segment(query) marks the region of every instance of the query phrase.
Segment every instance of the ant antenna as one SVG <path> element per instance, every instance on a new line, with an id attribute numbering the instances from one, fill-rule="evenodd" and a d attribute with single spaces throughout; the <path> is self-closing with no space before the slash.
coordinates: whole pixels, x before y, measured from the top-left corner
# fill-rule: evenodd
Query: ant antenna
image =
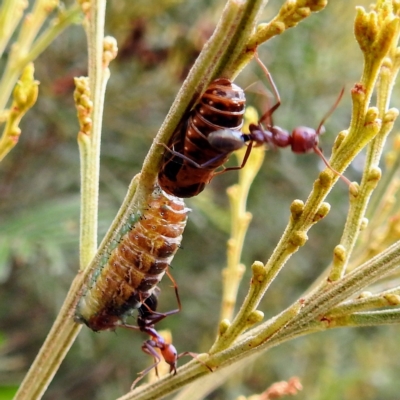
<path id="1" fill-rule="evenodd" d="M 338 176 L 339 176 L 349 187 L 351 183 L 350 180 L 340 173 L 333 168 L 323 154 L 320 148 L 319 148 L 316 143 L 313 148 L 314 152 L 320 157 L 328 168 Z M 337 99 L 333 105 L 328 111 L 322 119 L 316 130 L 316 134 L 318 135 L 320 134 L 323 127 L 324 122 L 327 120 L 334 111 L 338 105 L 342 98 L 344 93 L 344 87 L 343 87 Z"/>
<path id="2" fill-rule="evenodd" d="M 271 86 L 272 90 L 277 102 L 263 114 L 256 125 L 250 125 L 250 134 L 245 136 L 245 140 L 254 140 L 257 144 L 268 143 L 278 147 L 285 147 L 290 145 L 294 153 L 305 153 L 313 150 L 323 161 L 327 167 L 344 181 L 348 185 L 352 184 L 349 180 L 331 166 L 318 146 L 318 140 L 319 136 L 324 130 L 323 125 L 337 107 L 343 96 L 344 92 L 344 88 L 342 88 L 340 93 L 335 102 L 321 120 L 316 130 L 305 127 L 298 127 L 293 130 L 291 134 L 283 129 L 273 125 L 272 118 L 272 114 L 281 105 L 281 99 L 277 88 L 268 69 L 260 59 L 256 51 L 254 57 L 260 66 L 267 78 Z M 262 126 L 262 123 L 267 121 L 265 130 Z"/>

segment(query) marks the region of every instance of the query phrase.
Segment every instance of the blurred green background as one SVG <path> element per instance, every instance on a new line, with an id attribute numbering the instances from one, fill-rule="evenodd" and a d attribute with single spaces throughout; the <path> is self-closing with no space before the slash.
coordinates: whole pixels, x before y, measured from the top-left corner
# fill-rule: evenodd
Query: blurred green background
<path id="1" fill-rule="evenodd" d="M 38 102 L 22 121 L 22 137 L 0 167 L 0 400 L 9 399 L 36 355 L 61 305 L 78 266 L 79 182 L 79 157 L 76 139 L 78 127 L 73 99 L 73 76 L 86 75 L 86 41 L 82 26 L 71 26 L 35 61 L 36 77 L 41 83 Z M 109 2 L 105 32 L 117 38 L 120 53 L 112 65 L 105 105 L 101 168 L 99 241 L 104 234 L 120 205 L 133 175 L 139 172 L 145 155 L 183 80 L 203 45 L 212 32 L 225 1 L 140 0 L 135 2 Z M 211 399 L 230 399 L 263 391 L 273 382 L 299 376 L 304 387 L 296 399 L 400 399 L 398 327 L 390 327 L 336 330 L 295 340 L 272 350 L 207 397 Z M 349 90 L 362 74 L 362 56 L 353 36 L 353 23 L 356 5 L 368 6 L 368 0 L 331 1 L 323 12 L 314 15 L 261 47 L 260 56 L 272 73 L 282 98 L 282 106 L 274 115 L 274 123 L 290 130 L 299 125 L 316 127 L 345 85 L 346 94 L 334 114 L 326 123 L 326 133 L 320 142 L 328 157 L 336 134 L 348 126 L 351 113 Z M 225 265 L 229 218 L 226 188 L 237 180 L 237 173 L 231 172 L 216 178 L 199 197 L 186 201 L 192 211 L 184 236 L 183 247 L 173 261 L 173 274 L 178 283 L 183 305 L 183 312 L 165 320 L 157 328 L 170 328 L 178 351 L 205 352 L 215 337 L 221 298 L 221 272 Z M 94 333 L 84 327 L 46 394 L 44 399 L 113 399 L 127 392 L 137 372 L 146 367 L 151 359 L 139 350 L 145 335 L 125 331 Z M 305 200 L 323 163 L 316 155 L 294 155 L 287 149 L 267 152 L 264 164 L 250 192 L 248 208 L 254 215 L 246 241 L 242 260 L 248 267 L 255 260 L 266 261 L 286 225 L 291 201 L 297 198 Z M 260 307 L 268 317 L 274 315 L 300 296 L 330 261 L 333 247 L 339 240 L 348 206 L 347 187 L 340 181 L 327 200 L 333 205 L 329 216 L 310 231 L 308 244 L 294 256 L 268 292 Z M 235 80 L 242 88 L 263 78 L 259 68 L 253 61 Z M 162 285 L 160 311 L 176 308 L 176 300 L 167 280 Z M 363 160 L 360 156 L 345 174 L 351 180 L 359 180 Z M 268 21 L 284 2 L 271 0 L 261 20 Z M 248 101 L 262 112 L 266 101 L 248 92 Z M 247 271 L 239 298 L 243 299 L 250 275 Z M 396 106 L 397 88 L 392 106 Z"/>

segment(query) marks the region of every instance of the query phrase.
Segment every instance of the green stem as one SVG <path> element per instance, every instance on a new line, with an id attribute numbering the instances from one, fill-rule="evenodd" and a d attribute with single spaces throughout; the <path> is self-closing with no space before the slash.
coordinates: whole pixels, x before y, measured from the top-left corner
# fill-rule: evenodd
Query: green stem
<path id="1" fill-rule="evenodd" d="M 276 17 L 275 17 L 268 23 L 259 24 L 249 37 L 245 47 L 241 53 L 236 53 L 232 54 L 232 67 L 228 70 L 225 71 L 230 74 L 235 75 L 243 69 L 245 65 L 250 62 L 258 46 L 275 36 L 281 34 L 286 30 L 295 26 L 304 19 L 308 17 L 311 13 L 320 11 L 326 6 L 327 2 L 326 0 L 291 0 L 284 3 Z"/>
<path id="2" fill-rule="evenodd" d="M 79 136 L 78 141 L 80 150 L 81 166 L 81 201 L 80 244 L 80 270 L 86 268 L 89 264 L 96 252 L 97 245 L 98 203 L 99 177 L 100 175 L 100 152 L 102 121 L 105 91 L 109 75 L 109 70 L 103 68 L 102 62 L 103 52 L 103 40 L 95 42 L 96 47 L 96 51 L 93 50 L 88 53 L 93 56 L 89 58 L 89 80 L 90 92 L 93 103 L 92 122 L 92 130 L 89 137 Z M 103 39 L 104 29 L 99 29 L 92 33 Z M 105 13 L 105 1 L 100 1 L 104 5 L 104 9 L 100 8 L 99 12 Z M 89 47 L 93 44 L 94 40 L 89 40 Z M 87 37 L 92 37 L 89 33 Z"/>
<path id="3" fill-rule="evenodd" d="M 79 21 L 81 14 L 80 8 L 76 5 L 75 5 L 59 14 L 57 18 L 51 22 L 49 27 L 44 30 L 37 39 L 33 42 L 31 47 L 28 53 L 19 61 L 20 65 L 25 64 L 37 58 L 54 40 L 58 35 L 70 25 Z"/>
<path id="4" fill-rule="evenodd" d="M 372 198 L 367 212 L 367 216 L 374 216 L 381 205 L 381 201 L 384 199 L 384 195 L 387 191 L 394 179 L 396 175 L 398 175 L 400 168 L 400 151 L 397 151 L 396 157 L 393 164 L 390 166 L 389 170 L 386 170 L 380 183 Z M 374 221 L 371 223 L 375 225 Z M 368 226 L 371 228 L 371 225 Z"/>
<path id="5" fill-rule="evenodd" d="M 56 1 L 49 2 L 48 0 L 36 0 L 30 13 L 26 16 L 24 20 L 19 34 L 17 44 L 18 52 L 18 57 L 17 62 L 19 58 L 23 58 L 28 51 L 47 18 L 57 5 Z"/>
<path id="6" fill-rule="evenodd" d="M 275 319 L 268 321 L 249 331 L 236 341 L 231 348 L 218 354 L 218 362 L 224 363 L 227 351 L 231 357 L 242 358 L 269 348 L 285 339 L 296 337 L 306 331 L 322 330 L 330 327 L 328 323 L 322 319 L 333 307 L 366 287 L 399 268 L 400 262 L 400 241 L 383 252 L 348 274 L 343 278 L 333 283 L 323 291 L 314 295 L 302 304 L 304 300 L 296 307 L 296 303 L 280 314 L 281 321 L 289 321 L 283 328 Z M 221 363 L 210 365 L 217 365 L 220 369 Z M 293 317 L 290 321 L 286 316 Z M 206 360 L 207 366 L 210 360 Z"/>
<path id="7" fill-rule="evenodd" d="M 239 29 L 237 29 L 235 35 L 232 37 L 225 54 L 225 58 L 221 64 L 221 67 L 218 71 L 218 76 L 226 77 L 233 80 L 238 74 L 251 60 L 254 52 L 250 52 L 249 56 L 244 60 L 239 59 L 241 55 L 247 52 L 246 47 L 250 37 L 255 28 L 255 23 L 258 19 L 263 9 L 267 6 L 268 0 L 253 0 L 246 3 L 246 8 L 244 12 L 245 17 L 240 22 Z"/>
<path id="8" fill-rule="evenodd" d="M 36 400 L 41 399 L 51 381 L 81 328 L 81 326 L 74 323 L 71 317 L 71 312 L 76 302 L 76 292 L 82 285 L 82 276 L 77 276 L 72 284 L 66 299 L 57 318 L 39 352 L 15 395 L 14 400 Z"/>
<path id="9" fill-rule="evenodd" d="M 3 54 L 4 50 L 9 42 L 9 40 L 12 36 L 22 17 L 24 9 L 27 7 L 28 3 L 23 0 L 4 0 L 1 7 L 0 12 L 0 58 Z"/>
<path id="10" fill-rule="evenodd" d="M 350 314 L 352 315 L 339 316 L 334 318 L 329 321 L 330 328 L 343 327 L 358 327 L 375 326 L 393 324 L 400 324 L 400 310 L 398 309 L 396 310 L 390 310 L 369 312 Z"/>
<path id="11" fill-rule="evenodd" d="M 32 62 L 26 66 L 21 76 L 21 78 L 16 85 L 13 94 L 13 100 L 4 131 L 0 139 L 0 162 L 18 142 L 22 130 L 19 128 L 19 124 L 22 118 L 25 114 L 35 103 L 37 99 L 39 82 L 34 79 L 34 67 Z"/>
<path id="12" fill-rule="evenodd" d="M 386 250 L 365 263 L 361 266 L 347 274 L 341 279 L 330 284 L 318 292 L 314 293 L 306 300 L 303 308 L 299 314 L 290 324 L 293 325 L 306 323 L 312 320 L 327 314 L 331 309 L 341 302 L 390 273 L 394 271 L 399 267 L 400 255 L 400 240 Z"/>
<path id="13" fill-rule="evenodd" d="M 239 170 L 239 178 L 238 183 L 228 188 L 227 191 L 229 197 L 231 209 L 231 235 L 227 245 L 227 267 L 222 271 L 223 281 L 223 291 L 220 320 L 226 319 L 231 320 L 233 316 L 235 306 L 239 287 L 245 269 L 244 265 L 240 263 L 242 251 L 247 230 L 252 218 L 252 214 L 246 211 L 246 204 L 250 188 L 262 164 L 265 153 L 265 149 L 264 148 L 253 149 L 246 164 L 246 168 Z M 240 165 L 247 150 L 247 147 L 240 151 L 234 152 Z"/>
<path id="14" fill-rule="evenodd" d="M 389 290 L 373 295 L 368 292 L 366 293 L 362 293 L 359 298 L 353 299 L 345 302 L 331 309 L 327 315 L 328 318 L 335 317 L 347 314 L 351 314 L 357 312 L 368 310 L 375 308 L 379 308 L 386 307 L 395 306 L 399 305 L 400 297 L 400 288 L 399 287 Z"/>
<path id="15" fill-rule="evenodd" d="M 249 25 L 255 22 L 248 19 L 247 13 L 252 13 L 253 8 L 260 8 L 264 0 L 255 0 L 244 2 L 238 2 L 234 0 L 229 0 L 226 5 L 220 20 L 212 36 L 203 49 L 179 92 L 144 161 L 139 185 L 137 195 L 138 208 L 142 208 L 144 204 L 141 204 L 153 189 L 161 164 L 164 151 L 159 143 L 167 143 L 169 139 L 186 113 L 190 110 L 200 95 L 208 86 L 211 81 L 217 77 L 218 71 L 222 69 L 222 65 L 233 37 L 237 37 L 238 32 L 243 31 L 243 21 L 246 20 Z"/>
<path id="16" fill-rule="evenodd" d="M 81 156 L 84 170 L 82 174 L 84 182 L 82 182 L 82 206 L 81 223 L 90 224 L 81 229 L 81 268 L 87 266 L 95 254 L 97 238 L 97 213 L 101 126 L 104 96 L 105 85 L 108 78 L 108 73 L 103 67 L 103 41 L 104 37 L 103 30 L 105 14 L 105 0 L 92 1 L 92 11 L 89 20 L 89 27 L 90 35 L 96 35 L 90 39 L 90 53 L 89 71 L 93 104 L 93 128 L 89 140 L 85 141 L 83 152 Z M 15 399 L 22 400 L 40 399 L 58 369 L 68 350 L 82 327 L 72 321 L 71 312 L 75 307 L 77 295 L 82 288 L 86 274 L 90 273 L 90 269 L 87 269 L 85 274 L 78 275 L 71 287 L 60 312 L 47 338 L 18 391 Z"/>
<path id="17" fill-rule="evenodd" d="M 303 306 L 301 302 L 296 303 L 290 307 L 278 316 L 247 332 L 236 341 L 232 346 L 217 353 L 206 356 L 205 354 L 199 355 L 202 363 L 194 360 L 178 369 L 177 375 L 164 377 L 154 384 L 140 387 L 117 400 L 148 400 L 157 398 L 171 393 L 180 387 L 211 372 L 201 363 L 211 366 L 216 367 L 218 371 L 244 359 L 261 353 L 277 345 L 294 338 L 307 334 L 328 329 L 330 324 L 320 318 L 328 311 L 337 304 L 368 285 L 399 268 L 400 262 L 400 241 L 382 253 L 347 275 L 342 279 L 334 283 L 324 292 L 309 301 Z M 387 313 L 386 323 L 391 323 L 399 318 L 396 311 Z M 359 322 L 362 327 L 365 322 L 360 318 Z M 203 380 L 199 384 L 206 385 L 207 381 Z M 218 374 L 211 379 L 218 379 Z"/>
<path id="18" fill-rule="evenodd" d="M 80 9 L 76 6 L 70 7 L 70 9 L 59 15 L 56 23 L 49 26 L 32 45 L 33 46 L 29 49 L 26 44 L 17 42 L 14 46 L 9 58 L 7 64 L 0 82 L 0 111 L 5 108 L 11 92 L 23 68 L 30 62 L 37 58 L 54 40 L 64 29 L 72 23 L 75 22 L 80 14 Z M 21 48 L 26 50 L 21 53 Z"/>
<path id="19" fill-rule="evenodd" d="M 343 246 L 344 252 L 339 262 L 335 262 L 332 270 L 330 274 L 330 280 L 334 280 L 338 279 L 344 274 L 349 260 L 352 253 L 362 225 L 370 198 L 380 179 L 381 175 L 379 165 L 386 139 L 388 135 L 391 131 L 398 114 L 396 110 L 387 110 L 389 103 L 392 88 L 394 83 L 391 79 L 395 79 L 397 72 L 393 74 L 389 74 L 387 68 L 382 67 L 380 83 L 378 87 L 378 93 L 379 117 L 382 123 L 379 133 L 373 138 L 368 146 L 367 154 L 364 171 L 360 187 L 350 197 L 350 207 L 340 245 Z M 375 82 L 376 77 L 372 76 L 368 82 L 370 84 Z M 364 70 L 364 80 L 367 74 Z"/>
<path id="20" fill-rule="evenodd" d="M 378 99 L 377 99 L 379 114 L 383 119 L 389 107 L 389 103 L 400 65 L 397 47 L 391 54 L 391 58 L 386 58 L 382 66 L 378 90 Z M 373 197 L 368 210 L 368 215 L 374 216 L 393 178 L 400 166 L 400 157 L 398 155 L 390 169 L 386 171 L 384 176 Z M 385 143 L 387 135 L 390 131 L 390 130 L 385 134 L 380 134 L 373 141 L 371 145 L 374 149 L 373 152 L 375 165 L 378 165 L 383 147 Z"/>

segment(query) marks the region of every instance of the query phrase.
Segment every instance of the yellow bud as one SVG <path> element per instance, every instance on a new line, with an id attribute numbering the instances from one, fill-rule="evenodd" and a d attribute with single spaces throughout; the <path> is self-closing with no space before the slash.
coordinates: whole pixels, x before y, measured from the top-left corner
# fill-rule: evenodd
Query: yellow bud
<path id="1" fill-rule="evenodd" d="M 396 108 L 392 108 L 388 110 L 385 115 L 382 122 L 385 124 L 388 123 L 393 123 L 397 118 L 399 114 L 399 110 Z"/>
<path id="2" fill-rule="evenodd" d="M 259 261 L 255 261 L 252 266 L 252 275 L 253 273 L 252 282 L 255 283 L 261 283 L 264 281 L 267 272 L 265 267 L 263 263 Z"/>
<path id="3" fill-rule="evenodd" d="M 294 246 L 299 247 L 303 246 L 307 241 L 308 239 L 306 232 L 302 231 L 296 231 L 295 233 L 294 231 L 290 239 L 290 243 Z"/>
<path id="4" fill-rule="evenodd" d="M 247 324 L 249 325 L 253 325 L 262 321 L 264 317 L 264 313 L 262 311 L 256 310 L 250 313 L 247 318 Z"/>
<path id="5" fill-rule="evenodd" d="M 372 167 L 369 172 L 368 175 L 368 184 L 375 188 L 381 178 L 382 172 L 380 168 L 378 167 Z"/>
<path id="6" fill-rule="evenodd" d="M 334 263 L 338 263 L 342 264 L 346 259 L 347 255 L 347 252 L 344 246 L 342 245 L 337 245 L 334 250 L 334 254 L 333 252 L 334 258 Z"/>
<path id="7" fill-rule="evenodd" d="M 290 209 L 292 216 L 293 219 L 296 220 L 300 217 L 303 212 L 304 208 L 304 202 L 298 199 L 293 201 L 290 207 Z"/>
<path id="8" fill-rule="evenodd" d="M 333 178 L 334 176 L 332 171 L 328 169 L 326 169 L 319 174 L 319 184 L 323 187 L 329 187 L 332 183 Z"/>
<path id="9" fill-rule="evenodd" d="M 351 95 L 353 102 L 363 103 L 365 99 L 366 90 L 365 86 L 361 83 L 356 83 L 352 89 L 351 90 Z"/>
<path id="10" fill-rule="evenodd" d="M 34 67 L 33 63 L 29 63 L 24 69 L 20 79 L 17 83 L 14 89 L 13 96 L 13 108 L 16 107 L 18 108 L 17 113 L 24 113 L 35 104 L 38 96 L 38 90 L 39 82 L 36 80 L 34 80 Z"/>
<path id="11" fill-rule="evenodd" d="M 318 0 L 320 1 L 315 1 L 311 2 L 310 7 L 311 11 L 316 12 L 320 11 L 325 8 L 328 3 L 328 1 L 326 0 Z"/>
<path id="12" fill-rule="evenodd" d="M 230 326 L 231 324 L 229 320 L 225 319 L 221 321 L 219 327 L 219 335 L 222 336 L 227 330 Z"/>
<path id="13" fill-rule="evenodd" d="M 317 222 L 324 218 L 329 212 L 330 210 L 330 204 L 326 202 L 323 202 L 315 215 L 313 219 L 313 222 Z"/>
<path id="14" fill-rule="evenodd" d="M 344 130 L 340 132 L 336 138 L 334 143 L 333 150 L 334 150 L 338 149 L 343 141 L 346 137 L 348 133 L 348 130 Z"/>
<path id="15" fill-rule="evenodd" d="M 365 122 L 366 125 L 375 122 L 379 114 L 379 112 L 377 108 L 375 107 L 370 107 L 366 113 Z"/>
<path id="16" fill-rule="evenodd" d="M 366 229 L 369 223 L 369 222 L 368 218 L 363 218 L 361 221 L 360 227 L 360 231 L 362 231 L 362 230 Z"/>
<path id="17" fill-rule="evenodd" d="M 116 39 L 115 38 L 110 36 L 106 36 L 103 41 L 103 67 L 107 67 L 112 60 L 116 58 L 118 52 L 118 48 Z"/>
<path id="18" fill-rule="evenodd" d="M 400 303 L 400 296 L 395 294 L 388 294 L 383 296 L 388 303 L 393 306 L 398 306 Z"/>
<path id="19" fill-rule="evenodd" d="M 353 200 L 357 199 L 357 198 L 359 194 L 359 184 L 356 182 L 352 182 L 349 187 L 349 191 L 350 199 Z"/>

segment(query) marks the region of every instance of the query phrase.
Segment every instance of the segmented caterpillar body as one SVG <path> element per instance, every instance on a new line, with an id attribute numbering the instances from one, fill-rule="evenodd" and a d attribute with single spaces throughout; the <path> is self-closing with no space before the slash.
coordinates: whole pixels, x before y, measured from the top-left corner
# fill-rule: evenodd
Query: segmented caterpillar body
<path id="1" fill-rule="evenodd" d="M 186 225 L 188 209 L 181 199 L 166 193 L 157 187 L 148 199 L 148 208 L 141 213 L 132 213 L 114 241 L 107 248 L 87 280 L 85 289 L 76 307 L 75 318 L 77 322 L 85 324 L 94 331 L 112 329 L 125 323 L 125 319 L 132 314 L 133 310 L 138 308 L 151 296 L 172 260 L 181 243 L 182 233 Z"/>
<path id="2" fill-rule="evenodd" d="M 191 197 L 199 194 L 210 181 L 216 173 L 216 170 L 226 162 L 232 152 L 242 147 L 244 143 L 241 131 L 246 100 L 243 90 L 228 79 L 221 78 L 212 82 L 188 117 L 178 127 L 171 139 L 164 154 L 163 164 L 158 176 L 158 181 L 163 190 L 176 196 L 183 197 Z M 227 135 L 235 140 L 224 140 L 223 146 L 213 145 L 209 142 L 208 138 L 211 133 L 223 130 L 228 133 Z"/>

